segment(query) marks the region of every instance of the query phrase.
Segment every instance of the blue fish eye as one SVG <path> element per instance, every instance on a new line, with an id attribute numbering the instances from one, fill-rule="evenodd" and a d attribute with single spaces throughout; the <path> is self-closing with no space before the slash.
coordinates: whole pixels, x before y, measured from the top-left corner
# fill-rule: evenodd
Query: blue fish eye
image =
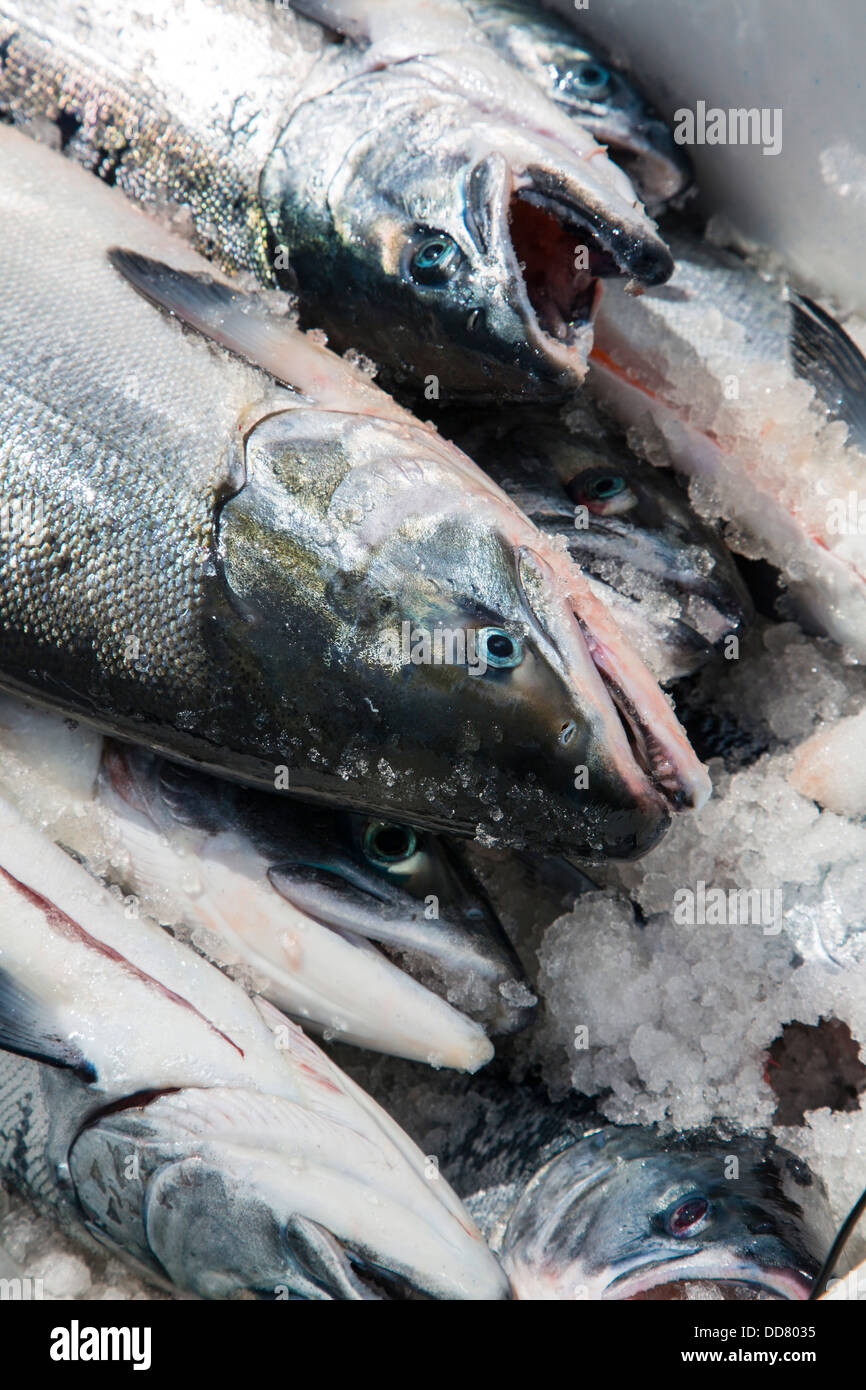
<path id="1" fill-rule="evenodd" d="M 483 652 L 488 666 L 499 668 L 515 667 L 522 662 L 524 653 L 522 642 L 501 628 L 489 627 L 479 630 L 477 637 L 477 645 L 479 653 Z"/>
<path id="2" fill-rule="evenodd" d="M 577 94 L 596 101 L 606 95 L 610 87 L 611 76 L 609 70 L 595 60 L 589 60 L 579 64 L 565 74 L 560 84 L 563 89 L 571 89 Z"/>
<path id="3" fill-rule="evenodd" d="M 363 847 L 366 857 L 372 862 L 381 866 L 390 867 L 411 858 L 418 846 L 418 839 L 414 830 L 408 827 L 387 823 L 370 821 L 366 827 L 363 836 Z"/>
<path id="4" fill-rule="evenodd" d="M 416 245 L 410 260 L 410 273 L 418 283 L 432 285 L 445 283 L 453 275 L 462 259 L 462 254 L 455 240 L 446 233 L 434 233 L 427 236 Z"/>
<path id="5" fill-rule="evenodd" d="M 593 481 L 587 488 L 589 495 L 598 500 L 607 500 L 621 494 L 626 488 L 626 479 L 620 475 L 605 475 Z"/>

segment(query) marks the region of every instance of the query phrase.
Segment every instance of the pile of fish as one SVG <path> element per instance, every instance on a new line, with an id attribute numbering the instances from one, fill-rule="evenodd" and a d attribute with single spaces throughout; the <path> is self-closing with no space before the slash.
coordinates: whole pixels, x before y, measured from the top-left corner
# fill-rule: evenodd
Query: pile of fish
<path id="1" fill-rule="evenodd" d="M 866 563 L 862 538 L 832 536 L 815 503 L 815 458 L 826 495 L 846 495 L 862 472 L 864 358 L 822 308 L 700 237 L 680 205 L 691 176 L 681 149 L 626 77 L 553 15 L 507 0 L 159 1 L 144 14 L 131 0 L 0 2 L 0 1112 L 0 1177 L 87 1246 L 115 1251 L 152 1283 L 210 1298 L 385 1299 L 807 1297 L 834 1236 L 821 1179 L 765 1135 L 604 1125 L 590 1097 L 557 1104 L 501 1061 L 471 1080 L 440 1072 L 442 1103 L 465 1103 L 436 1165 L 326 1051 L 336 1041 L 436 1068 L 474 1074 L 533 1021 L 538 999 L 477 866 L 487 853 L 571 903 L 602 863 L 650 854 L 673 817 L 703 806 L 711 784 L 665 688 L 733 655 L 754 617 L 753 597 L 731 550 L 767 559 L 781 575 L 783 612 L 842 644 L 853 661 L 866 656 Z M 776 395 L 752 386 L 751 357 L 775 375 Z"/>

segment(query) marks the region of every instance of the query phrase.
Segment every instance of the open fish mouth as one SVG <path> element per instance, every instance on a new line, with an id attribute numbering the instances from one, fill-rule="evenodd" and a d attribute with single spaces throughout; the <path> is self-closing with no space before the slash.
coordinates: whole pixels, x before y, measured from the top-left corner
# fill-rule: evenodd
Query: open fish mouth
<path id="1" fill-rule="evenodd" d="M 384 885 L 379 892 L 371 883 L 354 877 L 349 866 L 331 870 L 319 864 L 299 862 L 274 865 L 267 873 L 272 887 L 298 910 L 322 926 L 350 941 L 362 940 L 426 988 L 433 987 L 433 993 L 470 975 L 478 996 L 475 1012 L 482 1016 L 485 1026 L 497 1032 L 512 1032 L 528 1024 L 532 1014 L 531 1006 L 512 1006 L 507 1003 L 508 992 L 526 982 L 520 964 L 497 920 L 483 916 L 480 907 L 473 911 L 474 931 L 461 916 L 446 910 L 432 921 L 425 920 L 424 902 L 411 900 L 406 893 Z M 403 827 L 393 826 L 394 834 L 405 834 Z"/>
<path id="2" fill-rule="evenodd" d="M 586 353 L 591 345 L 591 329 L 600 301 L 602 280 L 624 278 L 636 287 L 663 283 L 673 272 L 673 262 L 662 242 L 628 233 L 582 204 L 562 186 L 562 180 L 541 169 L 529 169 L 524 177 L 513 178 L 507 210 L 507 233 L 517 273 L 518 290 L 530 339 L 545 352 L 573 367 L 573 356 Z"/>
<path id="3" fill-rule="evenodd" d="M 599 281 L 603 276 L 620 274 L 616 264 L 591 233 L 565 215 L 567 211 L 532 190 L 523 189 L 513 193 L 509 209 L 509 224 L 512 246 L 520 268 L 527 297 L 538 331 L 570 348 L 576 343 L 580 330 L 592 323 L 599 298 Z"/>
<path id="4" fill-rule="evenodd" d="M 709 1295 L 713 1300 L 742 1300 L 804 1301 L 809 1298 L 813 1281 L 801 1270 L 793 1266 L 765 1266 L 746 1260 L 730 1259 L 730 1276 L 724 1268 L 724 1260 L 703 1259 L 699 1255 L 659 1262 L 619 1276 L 606 1287 L 602 1295 L 605 1300 L 629 1301 L 706 1299 Z"/>

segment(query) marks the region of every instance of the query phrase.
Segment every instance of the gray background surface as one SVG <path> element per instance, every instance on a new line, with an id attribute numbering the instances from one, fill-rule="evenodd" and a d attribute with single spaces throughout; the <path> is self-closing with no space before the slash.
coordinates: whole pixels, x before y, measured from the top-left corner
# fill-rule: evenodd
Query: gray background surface
<path id="1" fill-rule="evenodd" d="M 692 149 L 704 207 L 725 214 L 742 234 L 775 248 L 808 285 L 836 297 L 841 307 L 866 312 L 866 276 L 863 269 L 866 234 L 866 0 L 589 0 L 587 10 L 576 10 L 571 0 L 556 0 L 555 7 L 573 18 L 582 31 L 602 42 L 615 59 L 624 59 L 666 119 L 679 107 L 694 108 L 698 98 L 718 107 L 782 107 L 783 145 L 779 156 L 765 157 L 759 147 L 704 146 Z"/>

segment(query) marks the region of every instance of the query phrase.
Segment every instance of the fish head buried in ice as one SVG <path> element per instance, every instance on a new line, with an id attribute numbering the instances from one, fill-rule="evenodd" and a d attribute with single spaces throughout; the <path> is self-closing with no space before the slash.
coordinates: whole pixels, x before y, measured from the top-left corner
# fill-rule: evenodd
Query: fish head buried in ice
<path id="1" fill-rule="evenodd" d="M 665 122 L 655 113 L 629 78 L 575 32 L 571 25 L 548 10 L 541 13 L 532 5 L 471 0 L 469 9 L 494 46 L 602 144 L 612 159 L 625 169 L 643 202 L 654 210 L 684 191 L 692 179 L 690 164 Z"/>
<path id="2" fill-rule="evenodd" d="M 603 1129 L 556 1156 L 535 1175 L 512 1212 L 502 1244 L 502 1259 L 518 1297 L 534 1299 L 679 1299 L 691 1297 L 801 1299 L 807 1297 L 833 1233 L 829 1212 L 818 1184 L 802 1163 L 768 1142 L 740 1136 L 726 1140 L 704 1134 L 664 1139 L 652 1131 L 638 1129 Z"/>
<path id="3" fill-rule="evenodd" d="M 628 179 L 597 150 L 597 160 L 574 152 L 565 143 L 471 108 L 460 98 L 440 94 L 431 105 L 426 81 L 414 77 L 410 68 L 389 70 L 380 96 L 366 94 L 377 117 L 329 174 L 326 211 L 316 196 L 318 170 L 308 161 L 295 168 L 309 142 L 322 140 L 311 110 L 302 107 L 263 176 L 262 197 L 275 238 L 289 249 L 291 265 L 303 290 L 301 306 L 307 320 L 326 329 L 333 347 L 353 346 L 381 364 L 403 363 L 403 374 L 442 394 L 500 398 L 562 391 L 581 381 L 585 373 L 600 278 L 613 276 L 648 285 L 664 282 L 674 269 L 669 253 L 635 199 Z M 329 96 L 335 122 L 348 121 L 358 95 L 354 87 Z M 296 188 L 305 179 L 310 185 L 306 196 Z"/>
<path id="4" fill-rule="evenodd" d="M 272 707 L 235 712 L 239 726 L 255 730 L 270 716 L 282 718 L 280 703 L 301 700 L 308 711 L 305 734 L 294 739 L 289 788 L 304 797 L 321 796 L 392 820 L 581 855 L 634 855 L 651 847 L 667 823 L 669 809 L 702 803 L 709 784 L 663 696 L 581 584 L 579 575 L 468 461 L 464 461 L 466 490 L 453 486 L 454 455 L 427 433 L 395 422 L 302 409 L 269 416 L 254 427 L 246 441 L 247 484 L 222 510 L 219 523 L 219 568 L 233 608 L 245 618 L 244 638 Z M 294 496 L 315 478 L 318 517 L 304 511 L 300 536 Z M 303 614 L 303 635 L 293 634 L 289 666 L 283 634 L 293 614 Z"/>
<path id="5" fill-rule="evenodd" d="M 498 467 L 507 475 L 510 457 L 515 461 L 513 496 L 544 531 L 563 536 L 570 553 L 659 680 L 667 680 L 691 673 L 715 653 L 727 654 L 729 637 L 742 635 L 752 616 L 751 598 L 719 534 L 693 510 L 683 489 L 667 470 L 653 467 L 637 458 L 613 429 L 600 434 L 597 419 L 593 428 L 566 429 L 537 422 L 516 428 L 499 447 L 506 452 Z M 557 475 L 564 490 L 561 506 L 546 479 Z"/>

